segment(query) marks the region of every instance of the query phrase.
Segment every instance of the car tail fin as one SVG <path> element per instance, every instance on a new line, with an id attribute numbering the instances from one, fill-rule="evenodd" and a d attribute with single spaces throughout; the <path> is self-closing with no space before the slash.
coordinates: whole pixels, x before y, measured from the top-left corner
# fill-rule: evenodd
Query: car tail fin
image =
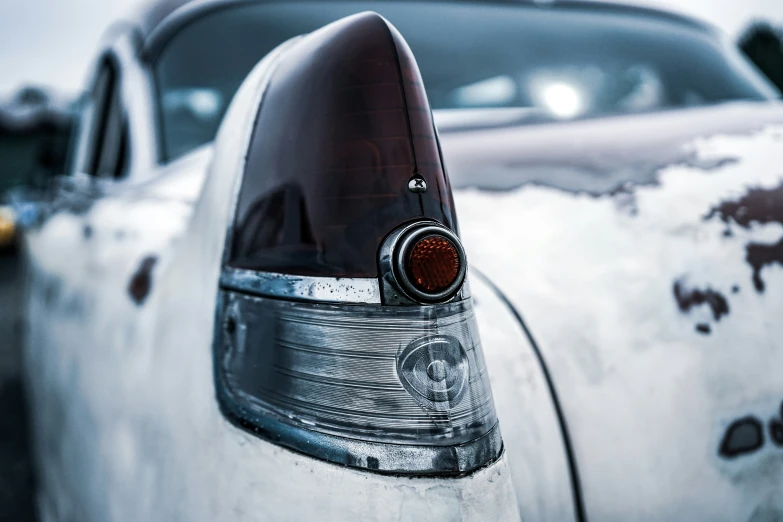
<path id="1" fill-rule="evenodd" d="M 472 305 L 465 283 L 467 261 L 458 237 L 453 201 L 421 77 L 410 49 L 394 27 L 377 14 L 365 13 L 340 20 L 303 38 L 278 60 L 259 107 L 238 192 L 234 220 L 227 236 L 221 272 L 214 351 L 216 390 L 223 413 L 233 422 L 279 445 L 339 464 L 386 472 L 417 474 L 462 474 L 497 459 L 502 445 Z"/>
<path id="2" fill-rule="evenodd" d="M 378 277 L 376 255 L 382 239 L 395 227 L 410 220 L 430 219 L 456 231 L 454 207 L 421 77 L 406 42 L 378 15 L 362 15 L 324 27 L 291 50 L 276 69 L 267 88 L 255 128 L 238 199 L 229 266 L 311 276 Z"/>

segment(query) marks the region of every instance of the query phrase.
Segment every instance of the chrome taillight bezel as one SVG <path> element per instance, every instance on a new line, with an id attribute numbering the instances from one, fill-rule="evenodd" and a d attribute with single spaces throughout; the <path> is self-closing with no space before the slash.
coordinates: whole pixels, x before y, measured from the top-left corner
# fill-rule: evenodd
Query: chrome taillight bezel
<path id="1" fill-rule="evenodd" d="M 382 244 L 379 254 L 381 293 L 386 304 L 413 304 L 430 304 L 447 302 L 452 299 L 469 297 L 463 290 L 467 271 L 467 260 L 464 250 L 458 237 L 453 231 L 434 221 L 421 221 L 407 224 L 390 233 Z M 457 276 L 452 284 L 441 292 L 427 293 L 417 289 L 407 274 L 406 265 L 407 256 L 411 248 L 420 239 L 429 235 L 437 235 L 445 237 L 454 245 L 459 257 L 459 268 Z"/>

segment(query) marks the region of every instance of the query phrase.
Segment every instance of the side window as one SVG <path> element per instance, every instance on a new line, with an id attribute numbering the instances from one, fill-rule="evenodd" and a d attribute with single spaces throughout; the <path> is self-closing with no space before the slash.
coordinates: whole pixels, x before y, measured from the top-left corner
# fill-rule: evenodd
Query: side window
<path id="1" fill-rule="evenodd" d="M 116 66 L 107 60 L 101 67 L 91 93 L 91 110 L 87 121 L 86 148 L 84 154 L 83 169 L 86 173 L 98 177 L 114 179 L 123 177 L 126 173 L 129 159 L 128 126 L 122 103 L 120 77 Z"/>

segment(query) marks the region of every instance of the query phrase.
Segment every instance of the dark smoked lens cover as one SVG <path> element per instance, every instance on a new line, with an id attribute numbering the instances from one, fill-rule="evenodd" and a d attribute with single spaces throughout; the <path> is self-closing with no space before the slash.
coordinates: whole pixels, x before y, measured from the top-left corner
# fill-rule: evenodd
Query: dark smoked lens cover
<path id="1" fill-rule="evenodd" d="M 257 118 L 239 194 L 229 265 L 236 268 L 314 276 L 343 277 L 377 277 L 377 250 L 386 235 L 404 222 L 421 219 L 433 219 L 456 232 L 453 202 L 421 76 L 411 51 L 396 29 L 375 13 L 362 13 L 330 25 L 306 37 L 283 57 L 273 74 Z M 408 190 L 409 179 L 417 174 L 425 179 L 428 189 L 422 194 Z"/>

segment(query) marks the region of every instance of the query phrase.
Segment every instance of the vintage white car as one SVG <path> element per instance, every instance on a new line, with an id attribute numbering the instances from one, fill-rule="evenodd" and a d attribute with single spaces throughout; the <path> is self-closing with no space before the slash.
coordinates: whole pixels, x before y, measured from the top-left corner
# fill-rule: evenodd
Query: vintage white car
<path id="1" fill-rule="evenodd" d="M 33 416 L 41 517 L 47 521 L 386 520 L 542 521 L 779 520 L 783 515 L 783 349 L 783 109 L 774 90 L 718 31 L 696 20 L 644 8 L 586 2 L 338 1 L 298 2 L 173 0 L 156 3 L 139 18 L 112 28 L 99 52 L 82 110 L 73 168 L 23 239 L 28 276 L 26 375 Z"/>

